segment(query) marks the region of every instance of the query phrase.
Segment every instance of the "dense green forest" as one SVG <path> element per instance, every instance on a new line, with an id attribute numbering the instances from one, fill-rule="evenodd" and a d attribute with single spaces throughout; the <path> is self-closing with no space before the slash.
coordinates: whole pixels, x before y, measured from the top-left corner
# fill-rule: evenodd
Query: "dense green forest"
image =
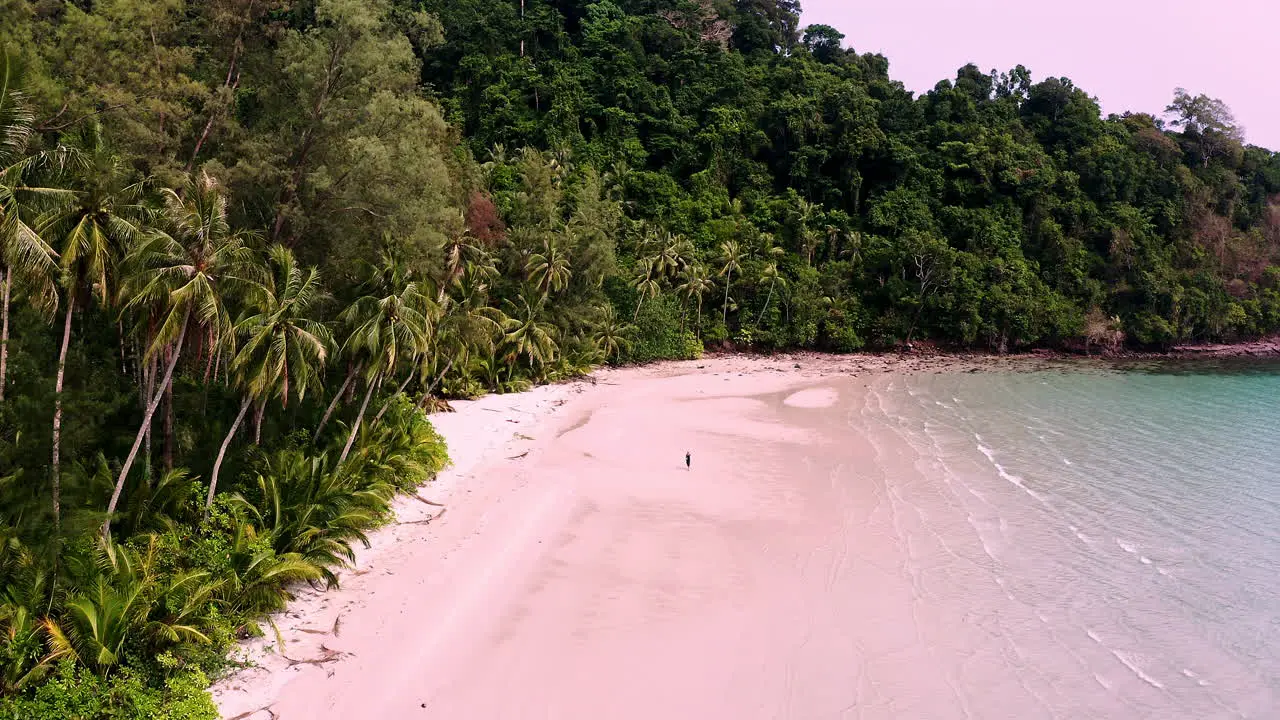
<path id="1" fill-rule="evenodd" d="M 424 413 L 443 401 L 575 376 L 597 364 L 697 356 L 706 347 L 848 351 L 929 341 L 1003 352 L 1037 344 L 1079 349 L 1251 337 L 1280 330 L 1280 155 L 1248 145 L 1221 101 L 1176 90 L 1165 115 L 1102 116 L 1096 101 L 1064 77 L 1036 81 L 1025 67 L 987 74 L 970 65 L 918 98 L 892 79 L 887 58 L 856 53 L 834 27 L 803 26 L 794 0 L 0 0 L 0 666 L 0 718 L 214 718 L 204 687 L 238 637 L 258 632 L 295 582 L 331 583 L 367 530 L 387 520 L 391 499 L 435 475 L 447 458 Z"/>

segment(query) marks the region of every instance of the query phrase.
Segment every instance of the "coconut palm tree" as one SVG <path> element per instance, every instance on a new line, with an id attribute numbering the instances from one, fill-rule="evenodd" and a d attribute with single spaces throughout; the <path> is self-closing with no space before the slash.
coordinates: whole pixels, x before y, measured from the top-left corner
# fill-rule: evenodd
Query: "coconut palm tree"
<path id="1" fill-rule="evenodd" d="M 521 297 L 518 303 L 510 303 L 511 311 L 507 312 L 508 317 L 503 326 L 508 362 L 514 362 L 523 356 L 528 359 L 531 367 L 539 368 L 555 359 L 558 352 L 556 338 L 557 329 L 549 323 L 542 321 L 539 315 L 540 305 L 531 304 L 526 298 Z"/>
<path id="2" fill-rule="evenodd" d="M 770 303 L 774 290 L 776 286 L 786 287 L 786 279 L 780 274 L 776 262 L 771 262 L 766 266 L 762 272 L 760 280 L 761 284 L 768 283 L 769 289 L 765 303 L 755 325 L 759 325 Z"/>
<path id="3" fill-rule="evenodd" d="M 542 252 L 529 255 L 526 266 L 526 274 L 541 294 L 543 303 L 550 294 L 560 292 L 567 288 L 573 274 L 571 262 L 568 253 L 560 248 L 551 236 L 545 240 Z"/>
<path id="4" fill-rule="evenodd" d="M 721 243 L 720 250 L 721 269 L 718 275 L 725 276 L 725 297 L 722 312 L 722 322 L 727 326 L 727 315 L 729 304 L 729 293 L 732 282 L 732 276 L 735 271 L 741 270 L 741 262 L 743 258 L 743 254 L 738 242 L 733 240 Z"/>
<path id="5" fill-rule="evenodd" d="M 71 339 L 72 320 L 81 298 L 96 298 L 104 307 L 116 299 L 117 265 L 139 235 L 144 210 L 140 204 L 142 186 L 132 182 L 133 170 L 107 143 L 99 123 L 86 126 L 57 151 L 58 163 L 72 196 L 68 203 L 42 216 L 39 225 L 40 234 L 57 242 L 59 278 L 64 289 L 64 321 L 55 382 L 51 464 L 55 528 L 60 522 L 60 458 L 63 390 L 67 352 Z"/>
<path id="6" fill-rule="evenodd" d="M 352 329 L 343 345 L 343 353 L 356 361 L 356 366 L 363 369 L 366 386 L 365 396 L 337 465 L 344 463 L 358 433 L 373 392 L 406 361 L 413 367 L 428 350 L 427 343 L 440 308 L 424 294 L 420 285 L 400 266 L 385 255 L 378 285 L 370 294 L 362 295 L 340 316 L 340 320 Z"/>
<path id="7" fill-rule="evenodd" d="M 301 401 L 309 388 L 320 383 L 322 370 L 332 341 L 328 328 L 314 318 L 315 310 L 326 298 L 320 285 L 319 271 L 314 268 L 301 268 L 291 250 L 276 244 L 267 251 L 270 271 L 263 281 L 251 284 L 246 293 L 246 303 L 251 313 L 237 324 L 236 330 L 244 341 L 232 363 L 231 374 L 243 388 L 244 396 L 239 411 L 221 445 L 212 469 L 205 510 L 208 514 L 217 488 L 220 469 L 227 450 L 251 404 L 255 401 L 263 402 L 271 395 L 277 396 L 282 406 L 286 406 L 292 393 Z"/>
<path id="8" fill-rule="evenodd" d="M 443 275 L 438 283 L 436 303 L 443 303 L 446 294 L 458 283 L 469 264 L 480 261 L 488 253 L 485 249 L 473 243 L 471 235 L 466 230 L 453 236 L 442 245 L 443 261 Z"/>
<path id="9" fill-rule="evenodd" d="M 27 154 L 29 140 L 33 130 L 33 118 L 21 88 L 21 74 L 17 63 L 0 50 L 0 287 L 0 402 L 4 401 L 7 372 L 10 306 L 15 276 L 25 279 L 28 296 L 44 309 L 51 309 L 56 301 L 54 251 L 23 217 L 33 200 L 65 200 L 67 193 L 61 189 L 29 187 L 26 182 L 38 159 Z"/>
<path id="10" fill-rule="evenodd" d="M 170 350 L 162 380 L 145 408 L 144 416 L 129 453 L 120 469 L 102 530 L 104 536 L 109 534 L 111 516 L 115 511 L 126 480 L 163 393 L 170 384 L 189 329 L 195 325 L 217 344 L 231 338 L 231 325 L 225 301 L 239 287 L 255 277 L 254 255 L 247 245 L 253 234 L 232 229 L 227 219 L 226 200 L 215 180 L 205 173 L 187 180 L 181 192 L 164 189 L 161 228 L 148 234 L 129 259 L 130 270 L 125 290 L 128 307 L 161 307 L 163 315 L 147 354 L 152 356 L 166 347 Z"/>
<path id="11" fill-rule="evenodd" d="M 713 284 L 710 279 L 705 268 L 700 265 L 694 264 L 687 267 L 682 275 L 683 281 L 676 289 L 687 301 L 696 301 L 696 325 L 697 333 L 700 337 L 701 321 L 701 314 L 704 294 L 712 288 Z"/>
<path id="12" fill-rule="evenodd" d="M 630 342 L 627 336 L 633 331 L 634 327 L 619 320 L 614 309 L 611 305 L 606 307 L 605 315 L 596 329 L 592 338 L 595 344 L 606 360 L 611 360 L 620 357 L 623 351 L 629 349 Z"/>
<path id="13" fill-rule="evenodd" d="M 661 287 L 659 282 L 660 274 L 658 264 L 652 259 L 641 260 L 640 272 L 632 279 L 632 285 L 638 292 L 639 296 L 632 323 L 636 321 L 645 298 L 654 298 L 659 294 Z"/>

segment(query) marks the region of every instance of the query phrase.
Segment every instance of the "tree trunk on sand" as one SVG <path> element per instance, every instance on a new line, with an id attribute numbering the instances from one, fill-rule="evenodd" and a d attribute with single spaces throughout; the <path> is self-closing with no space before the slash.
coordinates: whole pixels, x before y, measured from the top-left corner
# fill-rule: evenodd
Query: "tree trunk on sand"
<path id="1" fill-rule="evenodd" d="M 214 498 L 218 482 L 220 469 L 227 450 L 241 424 L 252 401 L 252 396 L 247 395 L 243 401 L 236 417 L 230 429 L 222 443 L 211 472 L 211 479 L 206 501 L 204 516 L 207 520 Z"/>
<path id="2" fill-rule="evenodd" d="M 9 338 L 9 323 L 11 288 L 12 276 L 11 272 L 6 272 L 3 276 L 3 302 L 0 311 L 0 347 L 0 402 L 4 402 L 7 366 L 7 349 Z"/>
<path id="3" fill-rule="evenodd" d="M 336 466 L 339 468 L 343 465 L 351 449 L 360 428 L 363 417 L 371 398 L 373 392 L 377 384 L 377 379 L 376 375 L 370 382 L 357 417 L 345 446 Z"/>
<path id="4" fill-rule="evenodd" d="M 62 408 L 62 391 L 64 382 L 66 358 L 69 344 L 74 308 L 74 291 L 70 291 L 68 295 L 63 334 L 59 356 L 55 387 L 55 408 L 53 416 L 51 482 L 55 532 L 60 530 L 60 451 Z"/>
<path id="5" fill-rule="evenodd" d="M 324 427 L 327 423 L 346 390 L 354 379 L 358 370 L 358 366 L 353 366 L 349 371 L 343 384 L 334 395 L 321 420 L 317 428 L 313 437 L 313 443 L 317 442 Z"/>
<path id="6" fill-rule="evenodd" d="M 387 401 L 375 416 L 371 423 L 376 425 L 383 417 L 396 397 L 403 393 L 407 386 L 416 374 L 418 368 L 414 368 L 406 379 L 401 384 L 393 395 Z"/>
<path id="7" fill-rule="evenodd" d="M 107 516 L 101 531 L 104 538 L 110 535 L 111 516 L 115 513 L 123 487 L 153 416 L 161 400 L 162 392 L 157 392 L 148 404 L 143 421 L 136 435 L 135 440 L 118 476 L 107 510 Z M 174 345 L 174 350 L 169 360 L 161 385 L 161 391 L 170 383 L 180 355 L 190 318 L 190 310 L 186 310 L 179 334 Z"/>
<path id="8" fill-rule="evenodd" d="M 455 359 L 451 358 L 446 365 L 445 369 L 435 378 L 427 389 L 417 406 L 418 410 L 423 410 L 428 402 L 435 388 L 449 372 L 454 364 Z"/>

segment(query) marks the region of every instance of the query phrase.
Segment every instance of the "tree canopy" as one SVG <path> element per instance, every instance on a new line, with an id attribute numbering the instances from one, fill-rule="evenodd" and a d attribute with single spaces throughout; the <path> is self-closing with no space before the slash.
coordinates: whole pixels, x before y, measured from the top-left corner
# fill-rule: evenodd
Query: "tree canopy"
<path id="1" fill-rule="evenodd" d="M 1224 102 L 1177 88 L 1165 113 L 1102 115 L 1097 100 L 1066 77 L 1038 78 L 1025 66 L 989 71 L 970 65 L 918 96 L 893 79 L 889 58 L 851 48 L 837 27 L 804 24 L 794 0 L 0 0 L 0 717 L 161 717 L 213 717 L 200 688 L 235 638 L 285 602 L 290 581 L 334 582 L 353 545 L 388 512 L 390 499 L 443 467 L 443 447 L 422 412 L 447 400 L 574 376 L 600 363 L 695 357 L 707 347 L 849 351 L 928 341 L 1001 352 L 1030 347 L 1148 346 L 1252 337 L 1280 331 L 1280 154 L 1248 144 Z"/>

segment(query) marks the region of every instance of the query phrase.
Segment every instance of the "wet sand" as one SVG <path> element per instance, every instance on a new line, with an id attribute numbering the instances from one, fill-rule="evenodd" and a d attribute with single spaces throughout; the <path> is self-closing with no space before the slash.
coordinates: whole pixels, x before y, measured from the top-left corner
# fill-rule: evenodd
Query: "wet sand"
<path id="1" fill-rule="evenodd" d="M 215 685 L 215 695 L 225 718 L 750 718 L 963 717 L 971 711 L 958 687 L 969 661 L 981 664 L 985 648 L 964 630 L 962 613 L 919 608 L 920 596 L 946 590 L 919 587 L 897 494 L 922 491 L 915 455 L 886 424 L 882 390 L 903 372 L 954 368 L 955 361 L 724 357 L 601 373 L 584 382 L 458 404 L 458 412 L 433 416 L 457 465 L 419 493 L 442 508 L 405 500 L 397 524 L 382 530 L 337 591 L 304 594 L 278 622 L 286 644 L 281 652 L 272 633 L 244 650 L 255 666 Z M 920 663 L 954 650 L 963 658 L 921 673 Z M 1005 678 L 989 678 L 985 692 L 998 701 Z M 952 639 L 954 649 L 934 644 L 933 635 Z"/>

